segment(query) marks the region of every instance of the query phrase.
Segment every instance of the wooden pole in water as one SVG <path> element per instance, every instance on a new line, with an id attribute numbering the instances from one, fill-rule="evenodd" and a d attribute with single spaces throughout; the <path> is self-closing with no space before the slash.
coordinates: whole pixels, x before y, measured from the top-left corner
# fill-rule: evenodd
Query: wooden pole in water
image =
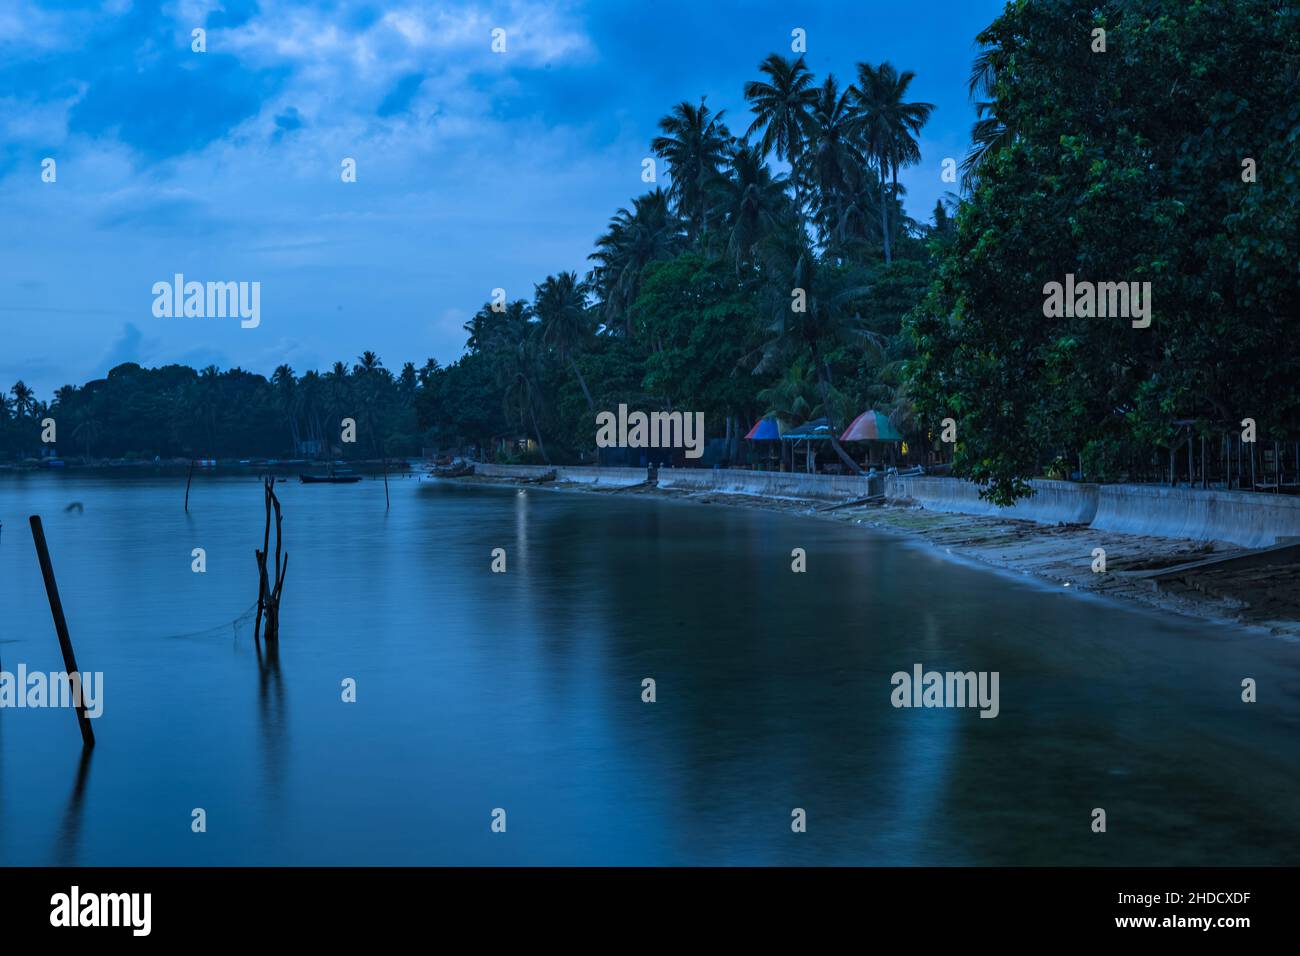
<path id="1" fill-rule="evenodd" d="M 192 457 L 187 480 L 185 499 L 185 512 L 188 513 L 188 501 L 194 468 L 195 462 Z"/>
<path id="2" fill-rule="evenodd" d="M 384 478 L 386 502 L 386 510 L 391 509 L 391 503 L 389 495 L 388 476 L 388 463 L 386 455 L 384 461 Z"/>
<path id="3" fill-rule="evenodd" d="M 53 570 L 40 516 L 32 515 L 29 520 L 57 635 L 60 645 L 67 675 L 79 674 Z M 77 716 L 83 741 L 83 746 L 89 748 L 95 745 L 94 735 L 85 709 L 84 698 L 77 700 Z"/>

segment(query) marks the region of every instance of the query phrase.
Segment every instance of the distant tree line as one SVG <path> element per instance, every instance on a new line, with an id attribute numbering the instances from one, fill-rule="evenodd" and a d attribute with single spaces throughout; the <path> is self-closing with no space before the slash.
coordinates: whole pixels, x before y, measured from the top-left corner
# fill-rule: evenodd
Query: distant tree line
<path id="1" fill-rule="evenodd" d="M 344 456 L 369 458 L 419 454 L 425 436 L 415 414 L 415 395 L 435 364 L 431 360 L 419 371 L 409 362 L 394 376 L 373 352 L 366 352 L 350 367 L 339 361 L 326 373 L 310 371 L 299 377 L 285 364 L 269 378 L 238 369 L 221 371 L 211 366 L 200 371 L 178 364 L 149 370 L 132 363 L 117 366 L 103 379 L 57 389 L 52 403 L 38 402 L 21 381 L 0 402 L 0 453 L 10 458 L 37 457 L 49 450 L 41 441 L 43 419 L 55 420 L 58 455 L 65 458 L 114 459 Z M 340 422 L 347 416 L 357 421 L 357 442 L 340 444 Z"/>

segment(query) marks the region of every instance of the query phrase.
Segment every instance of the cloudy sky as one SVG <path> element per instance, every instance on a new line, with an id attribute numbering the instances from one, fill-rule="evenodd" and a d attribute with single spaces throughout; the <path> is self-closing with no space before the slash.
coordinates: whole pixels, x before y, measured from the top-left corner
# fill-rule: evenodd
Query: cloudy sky
<path id="1" fill-rule="evenodd" d="M 912 93 L 938 107 L 921 141 L 923 164 L 903 174 L 909 214 L 924 220 L 947 185 L 940 181 L 941 160 L 962 155 L 973 114 L 964 89 L 976 34 L 1002 7 L 1000 0 L 931 0 L 925 3 L 686 0 L 575 2 L 272 2 L 187 0 L 165 3 L 2 0 L 0 18 L 0 384 L 23 379 L 47 400 L 58 385 L 99 377 L 118 362 L 236 365 L 265 374 L 284 361 L 300 372 L 374 349 L 390 368 L 432 357 L 448 363 L 463 350 L 462 324 L 498 287 L 523 298 L 550 272 L 587 269 L 593 241 L 614 211 L 646 188 L 639 177 L 657 119 L 677 101 L 705 96 L 739 134 L 749 124 L 741 89 L 768 52 L 789 53 L 792 29 L 806 30 L 810 67 L 850 82 L 856 62 L 888 60 L 919 73 Z M 237 320 L 154 317 L 151 286 L 179 273 L 196 280 L 261 282 L 261 325 L 243 330 Z M 339 180 L 343 157 L 356 159 L 357 183 Z M 206 28 L 206 53 L 191 52 L 191 30 Z M 506 53 L 491 52 L 493 28 L 506 30 Z M 57 162 L 57 182 L 41 182 L 45 157 Z"/>

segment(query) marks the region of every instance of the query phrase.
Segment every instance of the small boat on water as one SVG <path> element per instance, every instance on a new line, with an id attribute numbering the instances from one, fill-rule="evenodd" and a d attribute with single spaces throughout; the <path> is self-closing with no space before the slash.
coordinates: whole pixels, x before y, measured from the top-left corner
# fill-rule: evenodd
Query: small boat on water
<path id="1" fill-rule="evenodd" d="M 433 476 L 441 478 L 453 478 L 470 476 L 474 474 L 475 468 L 472 463 L 464 462 L 454 464 L 442 467 L 436 467 L 430 472 Z"/>
<path id="2" fill-rule="evenodd" d="M 362 476 L 350 474 L 311 475 L 299 473 L 300 481 L 304 484 L 348 484 L 358 482 L 362 480 Z"/>

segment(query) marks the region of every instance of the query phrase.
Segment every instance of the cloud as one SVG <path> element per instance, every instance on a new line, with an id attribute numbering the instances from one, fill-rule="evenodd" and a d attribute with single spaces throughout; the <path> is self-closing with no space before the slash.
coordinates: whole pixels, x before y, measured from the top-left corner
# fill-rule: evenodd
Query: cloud
<path id="1" fill-rule="evenodd" d="M 144 364 L 142 347 L 146 337 L 134 323 L 128 322 L 123 325 L 120 333 L 100 363 L 101 374 L 119 365 L 126 363 Z"/>
<path id="2" fill-rule="evenodd" d="M 392 116 L 406 111 L 424 80 L 425 76 L 422 72 L 415 72 L 402 77 L 384 99 L 377 111 L 377 115 L 381 117 Z"/>

